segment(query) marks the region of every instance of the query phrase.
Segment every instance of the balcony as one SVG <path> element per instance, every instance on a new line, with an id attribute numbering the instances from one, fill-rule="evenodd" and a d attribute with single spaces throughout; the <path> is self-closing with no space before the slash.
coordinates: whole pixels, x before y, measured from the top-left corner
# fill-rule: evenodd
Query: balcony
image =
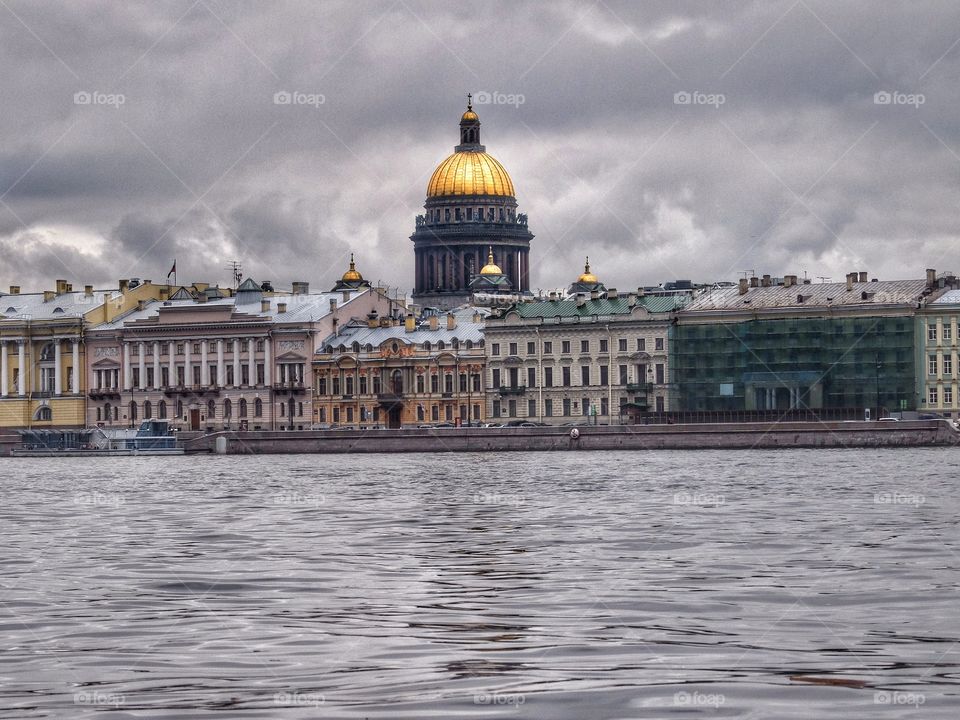
<path id="1" fill-rule="evenodd" d="M 95 389 L 91 389 L 88 394 L 91 399 L 112 398 L 110 397 L 121 398 L 121 392 L 119 388 L 99 388 Z"/>
<path id="2" fill-rule="evenodd" d="M 653 383 L 628 383 L 625 385 L 627 392 L 643 393 L 647 393 L 653 390 Z"/>
<path id="3" fill-rule="evenodd" d="M 274 383 L 272 387 L 275 392 L 284 392 L 294 394 L 301 394 L 307 391 L 303 382 L 295 381 L 289 381 L 287 382 L 280 382 Z"/>
<path id="4" fill-rule="evenodd" d="M 403 394 L 395 392 L 382 392 L 377 394 L 378 404 L 389 408 L 395 406 L 403 404 Z"/>
<path id="5" fill-rule="evenodd" d="M 499 393 L 501 396 L 514 395 L 518 395 L 526 393 L 526 386 L 517 386 L 503 386 L 499 387 Z"/>

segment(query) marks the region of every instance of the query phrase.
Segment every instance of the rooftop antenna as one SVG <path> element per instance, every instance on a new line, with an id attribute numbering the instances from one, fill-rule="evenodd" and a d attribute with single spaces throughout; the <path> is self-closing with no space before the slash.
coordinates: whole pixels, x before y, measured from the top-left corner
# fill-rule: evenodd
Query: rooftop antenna
<path id="1" fill-rule="evenodd" d="M 820 283 L 825 283 L 831 279 L 830 277 L 822 276 L 817 276 L 817 278 L 822 282 Z"/>
<path id="2" fill-rule="evenodd" d="M 744 278 L 755 276 L 755 270 L 743 270 L 739 271 L 744 274 Z"/>
<path id="3" fill-rule="evenodd" d="M 232 262 L 226 267 L 231 270 L 234 284 L 234 289 L 237 289 L 243 278 L 241 264 L 237 261 L 230 261 Z"/>

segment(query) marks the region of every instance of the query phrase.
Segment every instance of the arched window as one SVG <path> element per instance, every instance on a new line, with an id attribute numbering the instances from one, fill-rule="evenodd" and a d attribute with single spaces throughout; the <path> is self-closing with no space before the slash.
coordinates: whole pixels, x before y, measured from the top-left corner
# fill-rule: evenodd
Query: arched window
<path id="1" fill-rule="evenodd" d="M 183 416 L 183 405 L 182 401 L 178 400 L 176 406 L 176 414 L 178 418 L 182 418 Z"/>
<path id="2" fill-rule="evenodd" d="M 152 403 L 148 400 L 143 403 L 143 411 L 144 419 L 152 419 Z"/>
<path id="3" fill-rule="evenodd" d="M 165 400 L 160 400 L 158 404 L 158 419 L 167 419 L 167 408 Z"/>
<path id="4" fill-rule="evenodd" d="M 34 420 L 39 421 L 48 421 L 52 420 L 52 409 L 48 406 L 43 406 L 38 408 L 34 416 Z"/>
<path id="5" fill-rule="evenodd" d="M 137 421 L 137 409 L 138 411 L 137 405 L 135 401 L 131 401 L 129 407 L 129 416 L 132 421 Z"/>
<path id="6" fill-rule="evenodd" d="M 453 338 L 451 342 L 451 345 L 452 349 L 457 349 L 459 346 L 459 342 L 457 338 Z"/>
<path id="7" fill-rule="evenodd" d="M 101 415 L 102 411 L 100 407 L 96 407 L 96 419 L 99 423 L 102 419 Z"/>
<path id="8" fill-rule="evenodd" d="M 216 415 L 216 406 L 215 401 L 211 399 L 208 401 L 207 408 L 207 419 L 210 420 L 214 419 Z"/>
<path id="9" fill-rule="evenodd" d="M 369 353 L 370 352 L 372 352 L 373 348 L 372 344 L 368 343 L 365 346 L 365 351 Z"/>
<path id="10" fill-rule="evenodd" d="M 47 343 L 41 348 L 40 359 L 41 362 L 48 361 L 52 361 L 55 359 L 55 355 L 53 343 Z"/>
<path id="11" fill-rule="evenodd" d="M 262 417 L 263 411 L 262 401 L 260 398 L 256 398 L 254 404 L 254 413 L 255 417 Z"/>
<path id="12" fill-rule="evenodd" d="M 472 341 L 468 339 L 465 343 L 465 348 L 470 351 L 473 347 L 473 343 Z"/>
<path id="13" fill-rule="evenodd" d="M 360 349 L 360 345 L 359 342 L 355 341 L 352 344 L 352 351 L 355 353 L 359 353 Z"/>
<path id="14" fill-rule="evenodd" d="M 239 399 L 239 418 L 247 418 L 247 403 L 246 399 Z"/>
<path id="15" fill-rule="evenodd" d="M 431 344 L 428 340 L 423 343 L 423 348 L 425 352 L 430 352 L 432 348 Z"/>
<path id="16" fill-rule="evenodd" d="M 225 399 L 223 405 L 223 419 L 230 419 L 232 416 L 232 401 L 229 399 Z"/>
<path id="17" fill-rule="evenodd" d="M 112 412 L 110 403 L 106 403 L 104 406 L 104 418 L 106 421 L 110 421 L 112 417 Z"/>
<path id="18" fill-rule="evenodd" d="M 437 342 L 437 349 L 438 351 L 446 349 L 445 348 L 445 344 L 442 340 Z"/>

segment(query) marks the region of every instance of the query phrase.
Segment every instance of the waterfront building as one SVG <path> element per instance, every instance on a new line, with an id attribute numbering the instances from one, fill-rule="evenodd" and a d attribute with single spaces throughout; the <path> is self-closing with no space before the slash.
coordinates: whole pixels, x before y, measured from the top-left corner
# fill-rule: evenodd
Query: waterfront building
<path id="1" fill-rule="evenodd" d="M 325 338 L 314 358 L 314 401 L 321 426 L 349 426 L 361 428 L 414 426 L 439 423 L 474 424 L 484 421 L 484 310 L 462 307 L 454 311 L 417 318 L 411 312 L 402 320 L 370 313 L 364 321 L 347 324 Z"/>
<path id="2" fill-rule="evenodd" d="M 84 367 L 88 357 L 85 336 L 86 328 L 118 316 L 143 300 L 163 298 L 170 289 L 164 285 L 154 285 L 149 281 L 121 280 L 117 288 L 95 290 L 90 284 L 75 292 L 66 280 L 56 280 L 55 290 L 33 293 L 21 293 L 19 286 L 11 286 L 8 293 L 0 293 L 0 428 L 68 428 L 83 427 L 85 423 L 86 387 Z"/>
<path id="3" fill-rule="evenodd" d="M 174 427 L 185 430 L 254 429 L 307 429 L 313 424 L 311 359 L 319 341 L 352 319 L 375 311 L 389 317 L 404 311 L 403 301 L 389 296 L 380 288 L 365 287 L 333 293 L 310 293 L 307 283 L 297 282 L 290 293 L 264 291 L 262 286 L 248 278 L 235 291 L 200 285 L 181 289 L 165 301 L 144 301 L 124 315 L 91 328 L 87 333 L 88 425 L 131 427 L 146 419 L 169 419 Z"/>
<path id="4" fill-rule="evenodd" d="M 918 407 L 917 343 L 914 318 L 918 309 L 944 292 L 931 269 L 925 279 L 900 281 L 869 280 L 866 272 L 847 274 L 846 283 L 798 284 L 796 276 L 786 276 L 779 286 L 768 277 L 741 279 L 738 286 L 713 289 L 699 296 L 678 315 L 670 343 L 672 374 L 677 409 L 689 411 L 818 409 L 823 408 L 882 408 L 885 412 L 911 410 Z"/>
<path id="5" fill-rule="evenodd" d="M 951 418 L 960 417 L 960 402 L 958 382 L 958 366 L 960 347 L 958 343 L 958 322 L 960 318 L 960 290 L 948 289 L 924 306 L 916 315 L 916 334 L 919 351 L 917 360 L 919 385 L 919 410 L 936 413 Z M 951 278 L 938 278 L 938 284 L 948 285 Z"/>
<path id="6" fill-rule="evenodd" d="M 641 293 L 620 294 L 614 289 L 605 289 L 605 296 L 600 298 L 599 281 L 593 276 L 578 280 L 595 288 L 590 295 L 581 294 L 569 299 L 551 298 L 518 303 L 488 317 L 485 329 L 487 369 L 487 412 L 489 419 L 510 420 L 520 419 L 557 424 L 585 419 L 604 425 L 636 420 L 643 412 L 670 410 L 668 332 L 676 310 L 687 302 L 687 296 L 652 296 Z"/>
<path id="7" fill-rule="evenodd" d="M 513 182 L 506 170 L 480 143 L 480 121 L 470 102 L 460 121 L 460 142 L 451 154 L 438 165 L 429 180 L 423 214 L 417 216 L 415 232 L 410 237 L 415 247 L 415 284 L 413 297 L 420 305 L 453 308 L 469 301 L 472 292 L 471 283 L 485 263 L 498 265 L 509 284 L 499 289 L 529 294 L 529 248 L 533 236 L 528 229 L 526 214 L 517 214 L 517 204 Z"/>

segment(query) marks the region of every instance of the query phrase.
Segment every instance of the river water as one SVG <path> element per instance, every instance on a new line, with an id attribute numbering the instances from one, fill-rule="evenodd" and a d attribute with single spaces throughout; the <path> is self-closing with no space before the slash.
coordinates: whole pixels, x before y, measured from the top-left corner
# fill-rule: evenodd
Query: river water
<path id="1" fill-rule="evenodd" d="M 957 487 L 960 453 L 950 449 L 703 451 L 0 460 L 4 499 L 0 514 L 0 717 L 6 718 L 279 718 L 960 718 L 960 541 Z"/>

